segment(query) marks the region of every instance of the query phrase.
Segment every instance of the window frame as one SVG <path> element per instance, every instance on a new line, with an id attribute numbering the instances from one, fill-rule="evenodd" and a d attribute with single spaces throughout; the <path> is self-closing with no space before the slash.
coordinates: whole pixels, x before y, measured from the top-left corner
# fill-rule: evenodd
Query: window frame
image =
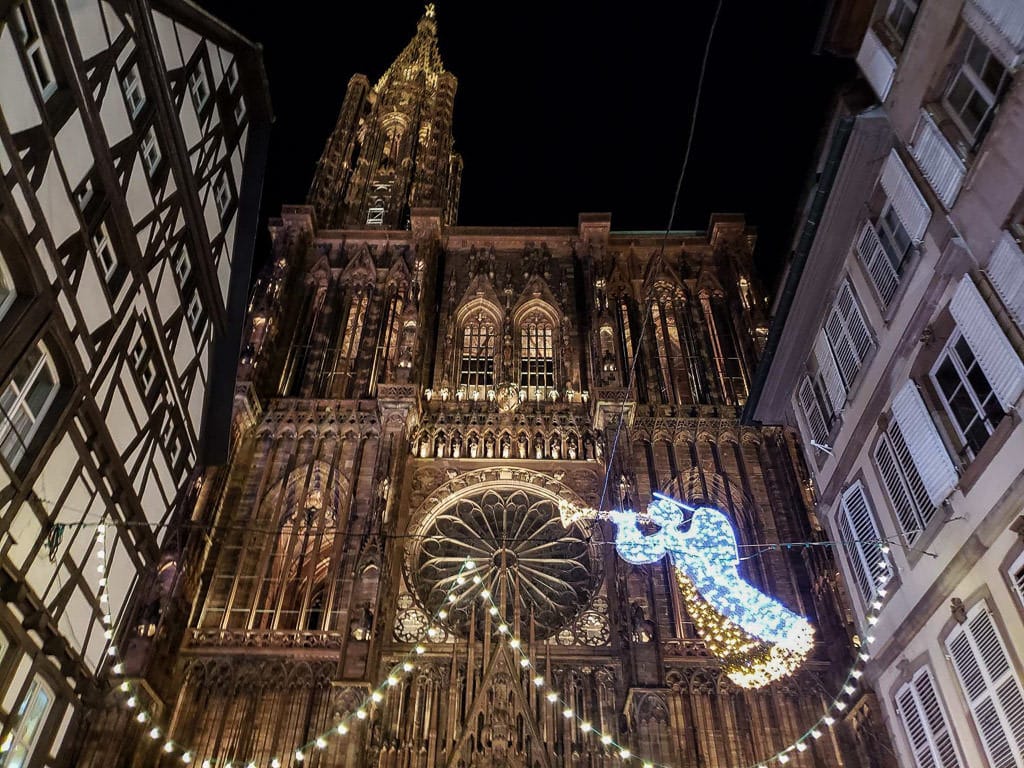
<path id="1" fill-rule="evenodd" d="M 204 315 L 203 308 L 203 304 L 198 290 L 194 290 L 185 309 L 185 313 L 186 321 L 193 333 L 198 335 L 201 329 Z"/>
<path id="2" fill-rule="evenodd" d="M 465 320 L 461 326 L 459 354 L 458 387 L 465 388 L 466 396 L 472 398 L 475 392 L 480 399 L 496 386 L 496 364 L 498 323 L 490 313 L 479 311 L 476 315 Z M 466 347 L 471 343 L 477 345 L 474 351 Z"/>
<path id="3" fill-rule="evenodd" d="M 38 340 L 16 366 L 11 376 L 0 391 L 0 454 L 12 469 L 17 467 L 28 454 L 30 446 L 40 426 L 49 414 L 60 388 L 61 380 L 52 355 L 44 342 Z M 37 382 L 45 371 L 49 372 L 50 386 L 36 412 L 29 403 L 29 399 Z M 18 368 L 36 349 L 40 353 L 38 359 L 31 366 L 22 384 L 18 384 L 14 378 Z M 21 433 L 14 420 L 14 412 L 18 409 L 23 409 L 30 417 L 25 434 Z M 11 443 L 12 449 L 8 454 L 5 444 L 13 434 L 16 439 Z M 6 406 L 2 404 L 9 392 L 13 392 L 12 398 Z"/>
<path id="4" fill-rule="evenodd" d="M 92 249 L 101 268 L 100 273 L 105 282 L 109 284 L 116 274 L 120 261 L 112 241 L 105 221 L 101 221 L 90 237 Z"/>
<path id="5" fill-rule="evenodd" d="M 14 31 L 14 36 L 28 61 L 31 78 L 41 98 L 45 102 L 56 92 L 58 86 L 50 55 L 47 49 L 40 24 L 38 14 L 33 6 L 33 0 L 20 0 L 12 5 L 8 18 Z M 43 75 L 48 79 L 45 83 L 42 79 Z"/>
<path id="6" fill-rule="evenodd" d="M 995 113 L 1012 77 L 1007 67 L 970 27 L 966 27 L 961 45 L 952 64 L 952 70 L 948 82 L 942 91 L 941 103 L 953 124 L 972 150 L 980 144 L 991 125 Z M 975 96 L 982 99 L 988 106 L 973 130 L 969 129 L 962 116 Z M 994 92 L 984 81 L 984 71 L 994 61 L 1002 70 L 1002 74 Z M 949 98 L 961 79 L 966 81 L 970 90 L 959 110 Z M 985 57 L 981 72 L 976 72 L 970 62 L 971 54 L 976 44 L 984 49 Z"/>
<path id="7" fill-rule="evenodd" d="M 924 481 L 911 457 L 909 449 L 901 427 L 895 418 L 891 418 L 888 427 L 881 432 L 871 453 L 871 457 L 899 528 L 908 544 L 913 544 L 921 537 L 935 518 L 939 507 L 933 504 L 928 496 Z M 890 480 L 895 481 L 909 507 L 908 511 L 912 516 L 916 524 L 916 528 L 908 529 L 905 523 L 904 516 L 900 509 L 900 501 L 894 498 Z M 894 478 L 887 472 L 878 454 L 883 450 L 888 450 L 891 461 Z"/>
<path id="8" fill-rule="evenodd" d="M 196 112 L 201 114 L 210 102 L 212 94 L 210 86 L 210 79 L 204 59 L 200 57 L 197 61 L 195 68 L 187 75 L 187 86 Z"/>
<path id="9" fill-rule="evenodd" d="M 155 126 L 151 125 L 143 136 L 140 142 L 140 155 L 147 172 L 147 176 L 152 179 L 156 174 L 163 159 L 162 151 L 159 140 L 156 134 Z"/>
<path id="10" fill-rule="evenodd" d="M 14 303 L 18 296 L 17 288 L 14 279 L 6 260 L 1 251 L 0 254 L 0 320 L 3 319 Z"/>
<path id="11" fill-rule="evenodd" d="M 556 325 L 548 314 L 539 310 L 528 312 L 517 324 L 516 328 L 518 340 L 518 376 L 520 392 L 525 391 L 527 400 L 540 400 L 556 389 L 558 384 L 557 373 L 557 332 Z"/>
<path id="12" fill-rule="evenodd" d="M 179 288 L 184 288 L 186 282 L 192 271 L 192 265 L 187 246 L 181 244 L 177 251 L 171 256 L 172 262 L 172 269 L 178 281 Z"/>
<path id="13" fill-rule="evenodd" d="M 39 744 L 39 739 L 54 705 L 56 697 L 53 688 L 36 674 L 31 681 L 25 692 L 19 699 L 19 704 L 12 710 L 11 717 L 15 725 L 4 729 L 3 741 L 11 740 L 11 747 L 0 756 L 0 766 L 7 768 L 19 743 L 24 749 L 19 766 L 31 765 L 34 753 Z M 41 712 L 31 720 L 26 720 L 26 714 L 32 701 L 37 698 L 42 692 L 46 699 Z M 32 724 L 32 730 L 26 743 L 22 741 L 26 723 Z"/>
<path id="14" fill-rule="evenodd" d="M 1004 410 L 973 349 L 959 327 L 955 327 L 929 370 L 929 378 L 933 389 L 940 402 L 958 443 L 958 455 L 968 461 L 974 460 L 1008 414 Z M 951 363 L 953 369 L 960 381 L 960 386 L 966 393 L 974 409 L 975 419 L 968 425 L 969 429 L 979 417 L 987 432 L 985 439 L 974 449 L 959 422 L 950 401 L 942 387 L 937 376 L 939 370 L 948 359 Z M 984 400 L 980 400 L 969 377 L 973 368 L 977 368 L 977 374 L 983 377 L 990 390 L 988 396 Z M 965 368 L 963 361 L 955 347 L 962 340 L 971 351 L 973 362 Z M 996 423 L 991 423 L 984 403 L 991 400 L 999 408 L 1001 415 Z"/>
<path id="15" fill-rule="evenodd" d="M 151 350 L 144 331 L 140 327 L 139 331 L 129 350 L 129 356 L 132 367 L 139 379 L 144 397 L 151 393 L 156 380 L 156 370 Z"/>
<path id="16" fill-rule="evenodd" d="M 901 48 L 905 46 L 912 30 L 920 7 L 918 0 L 891 0 L 883 16 L 883 23 L 886 29 Z M 892 18 L 894 9 L 899 10 L 901 19 L 907 19 L 905 29 L 900 25 L 893 22 Z"/>
<path id="17" fill-rule="evenodd" d="M 146 105 L 147 97 L 140 70 L 137 63 L 132 63 L 121 76 L 121 87 L 128 110 L 129 116 L 133 119 L 137 118 Z"/>
<path id="18" fill-rule="evenodd" d="M 234 200 L 233 184 L 228 172 L 225 168 L 220 173 L 212 185 L 213 189 L 212 191 L 219 218 L 223 221 L 227 218 Z"/>

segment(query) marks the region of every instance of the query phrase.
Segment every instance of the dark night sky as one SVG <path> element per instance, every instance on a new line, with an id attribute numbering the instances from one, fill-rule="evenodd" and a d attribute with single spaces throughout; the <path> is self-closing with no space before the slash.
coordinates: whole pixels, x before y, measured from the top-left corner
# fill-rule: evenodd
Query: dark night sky
<path id="1" fill-rule="evenodd" d="M 439 2 L 437 12 L 440 45 L 445 67 L 459 79 L 453 131 L 465 165 L 458 223 L 465 225 L 575 226 L 579 211 L 611 211 L 613 230 L 664 229 L 684 151 L 701 58 L 715 6 L 714 0 L 685 0 L 675 3 L 545 2 Z M 711 212 L 743 212 L 760 231 L 758 263 L 770 287 L 789 246 L 796 208 L 832 96 L 854 65 L 811 52 L 823 2 L 796 0 L 785 7 L 751 0 L 726 0 L 711 49 L 693 150 L 674 229 L 705 229 Z M 318 157 L 335 120 L 350 75 L 362 71 L 373 83 L 412 37 L 423 3 L 392 0 L 361 3 L 240 3 L 235 0 L 199 0 L 212 13 L 263 46 L 275 117 L 261 218 L 276 215 L 282 203 L 303 203 Z"/>

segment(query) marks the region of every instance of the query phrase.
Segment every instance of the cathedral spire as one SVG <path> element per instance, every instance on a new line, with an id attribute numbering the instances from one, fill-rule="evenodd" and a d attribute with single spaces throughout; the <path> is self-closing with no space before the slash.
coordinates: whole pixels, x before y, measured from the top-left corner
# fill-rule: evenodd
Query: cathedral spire
<path id="1" fill-rule="evenodd" d="M 309 195 L 309 203 L 315 207 L 320 225 L 327 228 L 407 228 L 412 207 L 439 207 L 444 223 L 455 222 L 461 177 L 461 157 L 453 151 L 452 116 L 457 79 L 444 69 L 440 54 L 434 5 L 429 3 L 417 25 L 417 32 L 372 88 L 364 75 L 356 75 L 350 81 L 339 117 L 319 163 Z"/>

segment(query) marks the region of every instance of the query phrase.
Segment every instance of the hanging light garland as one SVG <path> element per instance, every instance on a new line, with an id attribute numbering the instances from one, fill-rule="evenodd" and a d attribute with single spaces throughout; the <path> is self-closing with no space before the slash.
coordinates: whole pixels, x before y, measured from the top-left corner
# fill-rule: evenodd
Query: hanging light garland
<path id="1" fill-rule="evenodd" d="M 792 660 L 776 651 L 780 646 L 762 641 L 717 612 L 698 590 L 694 580 L 680 575 L 679 584 L 695 622 L 709 646 L 717 646 L 729 677 L 746 674 L 754 676 L 785 668 Z M 647 768 L 668 768 L 672 766 L 642 757 L 587 720 L 566 701 L 538 669 L 534 671 L 526 643 L 512 631 L 490 591 L 478 576 L 468 577 L 477 567 L 473 560 L 467 558 L 452 585 L 470 580 L 477 588 L 476 598 L 485 604 L 499 640 L 505 642 L 525 674 L 535 671 L 531 683 L 566 720 L 575 720 L 581 732 L 592 737 L 624 762 Z M 420 642 L 391 668 L 385 678 L 367 694 L 357 708 L 332 724 L 330 728 L 291 752 L 292 759 L 301 765 L 313 750 L 324 751 L 332 738 L 344 737 L 357 725 L 377 713 L 389 690 L 398 686 L 403 678 L 415 670 L 417 659 L 428 651 Z M 839 693 L 818 720 L 798 738 L 771 756 L 744 768 L 767 768 L 773 764 L 786 765 L 840 719 L 855 699 L 864 664 L 870 657 L 867 649 L 876 639 L 868 633 Z M 181 763 L 188 765 L 197 760 L 195 751 L 170 737 L 160 728 L 135 683 L 124 678 L 117 687 L 127 708 L 135 712 L 134 719 L 153 741 L 162 742 L 161 751 L 169 756 L 176 754 Z M 114 676 L 123 676 L 126 668 L 114 639 L 117 634 L 110 611 L 109 570 L 105 534 L 105 522 L 100 522 L 96 531 L 97 595 L 101 606 L 105 638 L 109 641 L 106 654 L 112 661 L 110 669 Z M 240 761 L 204 759 L 199 765 L 205 768 L 282 768 L 283 754 L 260 766 L 254 759 Z M 885 568 L 878 578 L 877 598 L 866 617 L 869 626 L 876 624 L 892 568 L 885 558 Z M 594 516 L 594 511 L 560 503 L 563 520 Z M 449 616 L 445 606 L 454 601 L 446 599 L 432 617 L 431 626 L 435 627 Z M 658 515 L 672 514 L 664 506 L 650 518 L 658 525 Z M 883 558 L 889 551 L 888 543 L 882 540 Z M 639 532 L 633 514 L 633 527 Z M 663 497 L 659 500 L 679 504 Z M 779 621 L 777 615 L 769 624 Z"/>

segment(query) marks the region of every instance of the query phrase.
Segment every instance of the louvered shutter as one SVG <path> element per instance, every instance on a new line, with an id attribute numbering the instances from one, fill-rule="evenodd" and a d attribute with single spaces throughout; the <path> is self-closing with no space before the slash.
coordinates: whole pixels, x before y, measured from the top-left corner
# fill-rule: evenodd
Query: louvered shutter
<path id="1" fill-rule="evenodd" d="M 887 437 L 882 437 L 875 449 L 874 458 L 882 476 L 884 485 L 889 496 L 901 528 L 909 543 L 913 543 L 920 534 L 922 527 L 914 500 L 898 464 L 893 447 Z"/>
<path id="2" fill-rule="evenodd" d="M 885 162 L 880 179 L 880 183 L 897 215 L 913 242 L 921 241 L 928 226 L 932 213 L 925 199 L 894 148 Z"/>
<path id="3" fill-rule="evenodd" d="M 1004 231 L 991 256 L 986 272 L 992 284 L 1009 313 L 1018 326 L 1024 327 L 1024 253 L 1008 231 Z"/>
<path id="4" fill-rule="evenodd" d="M 846 396 L 846 390 L 835 359 L 824 331 L 820 331 L 815 341 L 814 353 L 819 373 L 834 413 L 841 413 L 845 404 Z"/>
<path id="5" fill-rule="evenodd" d="M 1018 768 L 1024 764 L 1024 690 L 1010 662 L 1006 648 L 985 603 L 981 602 L 970 611 L 966 623 L 956 627 L 946 640 L 946 644 L 991 765 L 995 768 Z"/>
<path id="6" fill-rule="evenodd" d="M 896 697 L 899 713 L 912 747 L 918 768 L 960 768 L 961 764 L 951 737 L 948 721 L 938 697 L 930 670 L 926 667 L 916 672 L 911 681 L 900 688 Z"/>
<path id="7" fill-rule="evenodd" d="M 965 275 L 958 286 L 950 303 L 949 309 L 958 327 L 970 346 L 1003 409 L 1008 412 L 1024 390 L 1024 365 L 1002 331 L 969 275 Z"/>
<path id="8" fill-rule="evenodd" d="M 866 356 L 873 344 L 872 339 L 848 281 L 844 281 L 840 286 L 834 304 L 825 321 L 825 331 L 835 357 L 847 390 L 851 388 Z"/>
<path id="9" fill-rule="evenodd" d="M 810 431 L 813 440 L 823 444 L 828 440 L 828 428 L 814 393 L 812 384 L 806 375 L 799 384 L 799 403 Z"/>
<path id="10" fill-rule="evenodd" d="M 889 568 L 887 560 L 881 549 L 880 534 L 874 519 L 873 514 L 861 484 L 857 482 L 845 491 L 841 497 L 838 521 L 843 547 L 862 598 L 867 603 L 871 601 L 877 593 L 879 578 L 888 574 Z"/>
<path id="11" fill-rule="evenodd" d="M 892 413 L 909 451 L 909 455 L 915 466 L 933 505 L 939 505 L 954 489 L 958 479 L 955 467 L 945 447 L 915 383 L 909 380 L 893 399 Z"/>

